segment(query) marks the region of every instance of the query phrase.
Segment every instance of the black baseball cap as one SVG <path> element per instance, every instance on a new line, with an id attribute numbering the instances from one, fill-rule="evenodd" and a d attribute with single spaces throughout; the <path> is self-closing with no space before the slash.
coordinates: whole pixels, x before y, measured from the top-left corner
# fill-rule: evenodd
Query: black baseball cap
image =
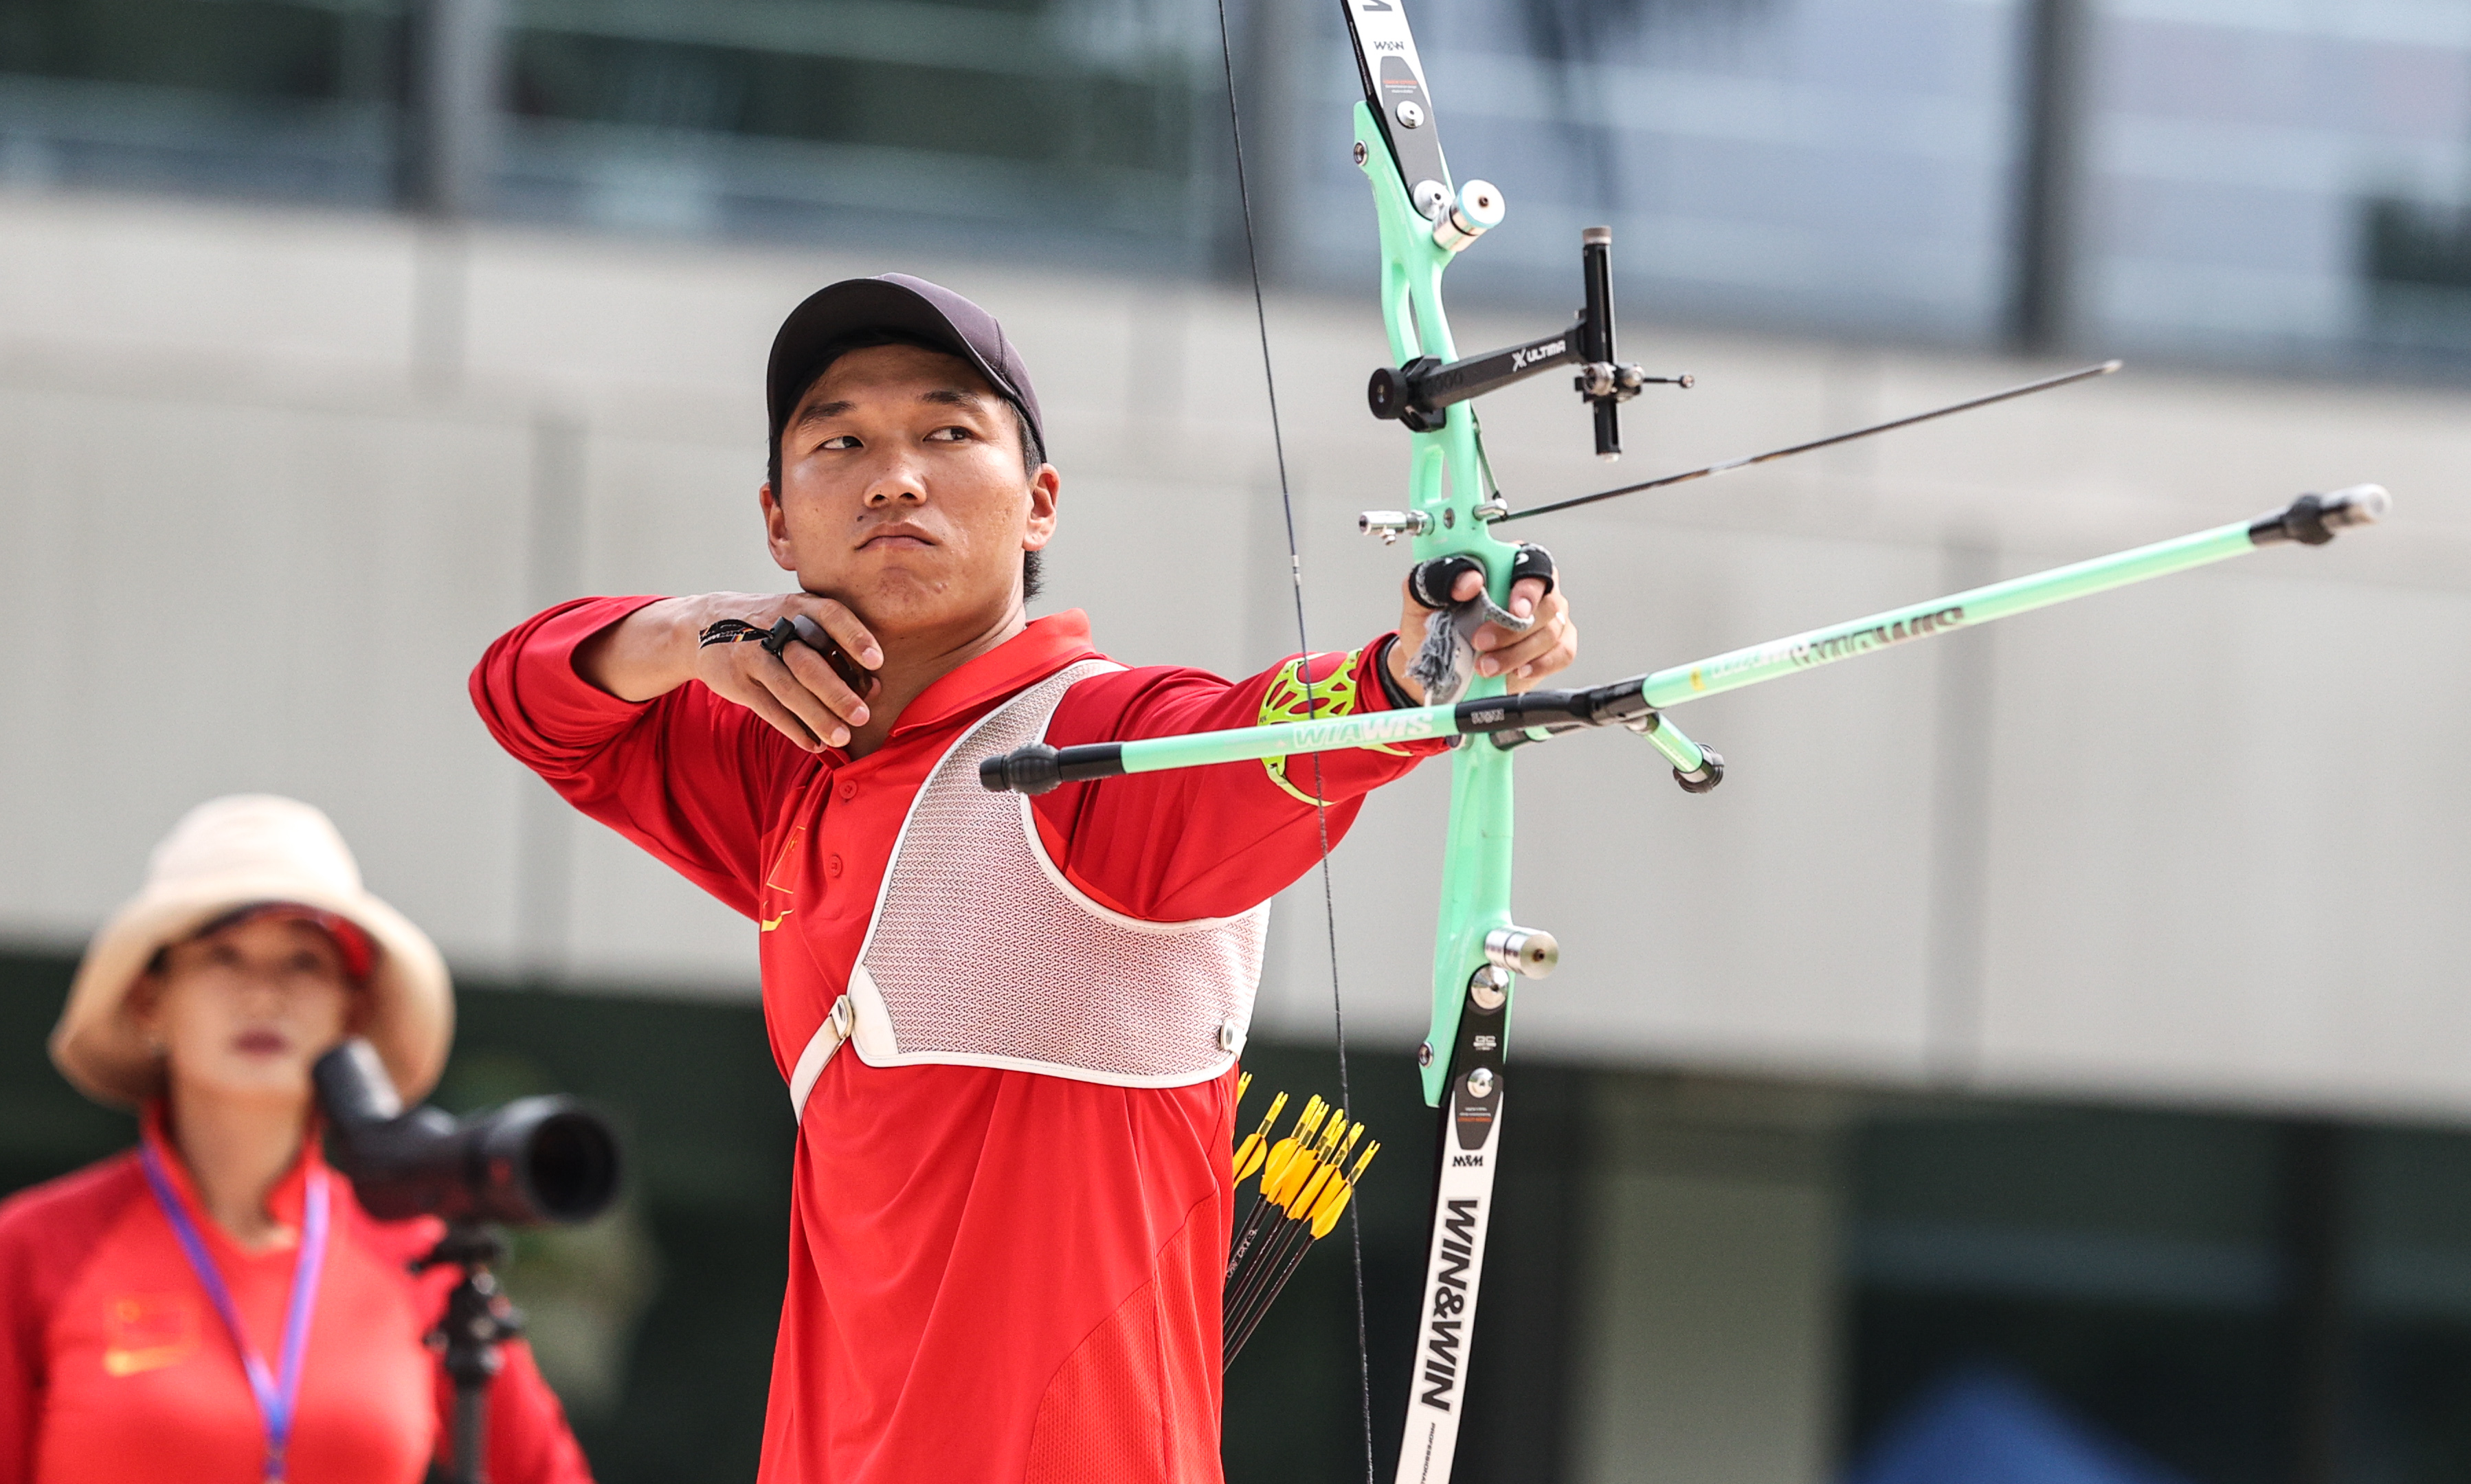
<path id="1" fill-rule="evenodd" d="M 910 335 L 972 364 L 997 391 L 1023 413 L 1042 459 L 1047 447 L 1038 402 L 1023 360 L 995 317 L 958 293 L 909 274 L 893 273 L 839 281 L 814 293 L 790 312 L 775 335 L 766 370 L 771 448 L 777 452 L 784 427 L 796 402 L 824 367 L 826 354 L 838 342 L 874 330 Z"/>

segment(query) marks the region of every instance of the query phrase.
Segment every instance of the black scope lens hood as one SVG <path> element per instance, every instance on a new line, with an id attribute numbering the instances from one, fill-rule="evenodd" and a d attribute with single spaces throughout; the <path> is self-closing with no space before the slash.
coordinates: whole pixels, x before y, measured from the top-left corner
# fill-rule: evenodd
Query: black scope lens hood
<path id="1" fill-rule="evenodd" d="M 603 1212 L 619 1193 L 622 1146 L 606 1118 L 563 1095 L 525 1097 L 459 1119 L 433 1106 L 404 1112 L 373 1047 L 355 1037 L 320 1057 L 312 1075 L 331 1126 L 337 1166 L 351 1180 L 363 1207 L 381 1221 L 433 1215 L 451 1221 L 499 1222 L 520 1226 L 580 1223 Z"/>

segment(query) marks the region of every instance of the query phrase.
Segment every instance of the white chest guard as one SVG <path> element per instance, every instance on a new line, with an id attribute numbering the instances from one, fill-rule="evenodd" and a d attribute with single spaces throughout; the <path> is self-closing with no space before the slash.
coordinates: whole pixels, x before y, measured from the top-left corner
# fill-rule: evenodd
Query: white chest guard
<path id="1" fill-rule="evenodd" d="M 1065 692 L 1077 680 L 1121 668 L 1093 659 L 1075 664 L 1004 702 L 962 735 L 930 772 L 904 821 L 846 995 L 808 1045 L 791 1075 L 790 1095 L 800 1114 L 816 1078 L 845 1038 L 868 1066 L 969 1065 L 1029 1072 L 1115 1086 L 1174 1088 L 1223 1074 L 1242 1048 L 1259 984 L 1269 904 L 1234 917 L 1158 924 L 1125 916 L 1094 902 L 1070 883 L 1039 840 L 1029 797 L 985 790 L 977 777 L 980 760 L 1041 739 Z"/>

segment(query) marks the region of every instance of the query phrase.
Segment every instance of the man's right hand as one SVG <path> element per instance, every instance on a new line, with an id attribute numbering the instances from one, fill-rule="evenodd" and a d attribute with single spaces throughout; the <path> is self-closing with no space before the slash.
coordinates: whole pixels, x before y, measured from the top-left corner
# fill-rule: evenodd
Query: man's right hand
<path id="1" fill-rule="evenodd" d="M 575 665 L 580 677 L 619 698 L 641 701 L 665 694 L 691 679 L 700 680 L 717 695 L 746 707 L 807 752 L 847 745 L 855 729 L 870 718 L 867 696 L 881 693 L 881 678 L 869 677 L 866 696 L 850 688 L 822 654 L 803 643 L 788 644 L 777 657 L 758 641 L 700 645 L 701 632 L 721 620 L 736 619 L 764 631 L 783 618 L 803 615 L 814 621 L 861 666 L 872 671 L 883 664 L 881 648 L 858 617 L 837 601 L 808 594 L 718 593 L 655 601 L 590 638 L 575 651 Z"/>

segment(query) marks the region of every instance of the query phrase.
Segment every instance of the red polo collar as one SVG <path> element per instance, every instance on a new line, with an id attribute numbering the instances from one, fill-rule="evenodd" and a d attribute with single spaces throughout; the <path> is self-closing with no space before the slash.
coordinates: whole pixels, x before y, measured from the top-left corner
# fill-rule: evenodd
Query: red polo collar
<path id="1" fill-rule="evenodd" d="M 933 726 L 1014 694 L 1074 662 L 1094 655 L 1086 612 L 1074 608 L 1031 621 L 1022 632 L 993 649 L 973 658 L 937 679 L 906 708 L 890 734 L 896 737 L 915 729 Z"/>

